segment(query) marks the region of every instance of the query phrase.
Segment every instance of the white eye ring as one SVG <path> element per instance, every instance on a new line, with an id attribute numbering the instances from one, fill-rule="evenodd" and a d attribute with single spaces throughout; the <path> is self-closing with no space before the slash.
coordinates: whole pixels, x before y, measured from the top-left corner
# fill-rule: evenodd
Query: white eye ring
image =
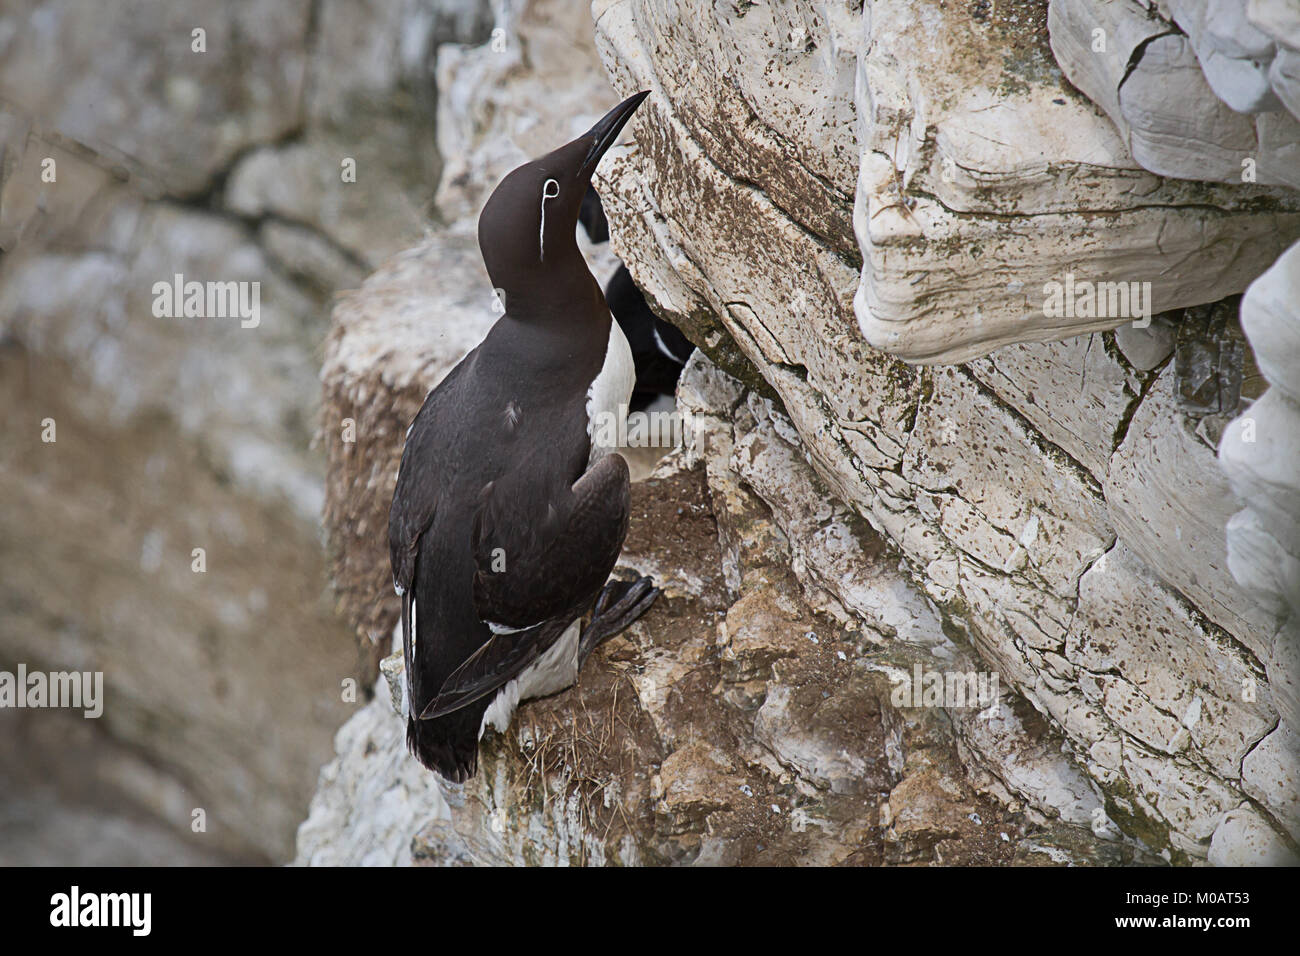
<path id="1" fill-rule="evenodd" d="M 549 199 L 556 198 L 559 193 L 559 184 L 555 179 L 549 178 L 544 182 L 541 200 L 541 222 L 539 230 L 539 260 L 544 260 L 545 203 Z"/>

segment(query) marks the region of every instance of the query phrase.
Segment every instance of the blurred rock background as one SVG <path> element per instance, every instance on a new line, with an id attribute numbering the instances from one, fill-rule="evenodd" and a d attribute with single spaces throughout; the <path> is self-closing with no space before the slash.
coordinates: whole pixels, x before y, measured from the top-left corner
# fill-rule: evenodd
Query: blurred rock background
<path id="1" fill-rule="evenodd" d="M 432 197 L 443 166 L 437 148 L 435 53 L 442 44 L 487 41 L 495 18 L 487 2 L 272 0 L 237 3 L 65 0 L 14 0 L 0 8 L 0 414 L 0 669 L 103 670 L 108 700 L 98 722 L 56 711 L 0 711 L 0 863 L 284 861 L 336 729 L 353 709 L 343 682 L 373 673 L 373 653 L 357 647 L 333 611 L 322 544 L 323 454 L 312 442 L 318 427 L 319 371 L 332 298 L 440 218 Z M 179 273 L 188 280 L 261 282 L 261 325 L 242 329 L 237 319 L 154 317 L 152 285 Z M 191 571 L 194 548 L 206 549 L 206 572 Z M 194 809 L 205 810 L 207 832 L 193 833 Z M 41 441 L 46 418 L 56 422 L 56 442 Z M 355 162 L 355 182 L 342 181 L 347 160 Z"/>

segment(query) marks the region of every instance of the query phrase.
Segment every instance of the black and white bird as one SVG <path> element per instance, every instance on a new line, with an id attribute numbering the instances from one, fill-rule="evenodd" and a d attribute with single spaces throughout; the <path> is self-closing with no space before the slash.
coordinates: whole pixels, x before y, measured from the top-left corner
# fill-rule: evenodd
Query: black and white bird
<path id="1" fill-rule="evenodd" d="M 695 347 L 678 328 L 655 315 L 624 264 L 620 262 L 605 286 L 604 293 L 609 308 L 628 341 L 635 369 L 635 384 L 629 407 L 635 413 L 675 396 L 678 379 Z M 602 203 L 594 188 L 589 187 L 583 202 L 579 220 L 591 241 L 598 244 L 608 241 L 609 231 Z"/>
<path id="2" fill-rule="evenodd" d="M 623 457 L 597 444 L 602 417 L 625 413 L 635 375 L 629 346 L 578 248 L 575 235 L 580 209 L 597 163 L 648 93 L 641 92 L 620 103 L 581 137 L 509 173 L 491 195 L 478 221 L 478 241 L 492 284 L 502 293 L 506 310 L 481 343 L 429 394 L 408 432 L 389 518 L 390 557 L 396 591 L 401 597 L 408 708 L 407 746 L 423 765 L 458 783 L 476 772 L 479 739 L 489 726 L 504 730 L 520 700 L 557 692 L 573 683 L 590 651 L 640 617 L 660 594 L 647 577 L 628 583 L 608 580 L 628 529 L 630 475 Z"/>
<path id="3" fill-rule="evenodd" d="M 635 370 L 635 381 L 630 407 L 630 411 L 642 411 L 666 396 L 675 397 L 677 381 L 695 347 L 677 327 L 657 317 L 652 310 L 624 264 L 620 264 L 606 285 L 604 293 L 609 308 L 629 343 Z"/>

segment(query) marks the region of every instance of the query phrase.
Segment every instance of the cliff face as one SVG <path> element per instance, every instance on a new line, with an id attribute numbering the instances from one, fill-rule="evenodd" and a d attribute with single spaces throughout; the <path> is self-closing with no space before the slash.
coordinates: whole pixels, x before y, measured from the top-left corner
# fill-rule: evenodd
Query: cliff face
<path id="1" fill-rule="evenodd" d="M 679 393 L 687 444 L 639 494 L 646 524 L 681 529 L 677 542 L 633 529 L 625 566 L 673 582 L 665 602 L 591 663 L 579 689 L 524 708 L 511 732 L 487 745 L 481 775 L 462 790 L 443 790 L 401 757 L 400 721 L 379 698 L 343 732 L 299 841 L 300 861 L 1000 861 L 1013 858 L 1123 862 L 1151 852 L 1173 862 L 1279 862 L 1294 853 L 1296 836 L 1296 506 L 1295 255 L 1300 213 L 1287 137 L 1296 33 L 1268 4 L 1250 4 L 1250 23 L 1274 53 L 1245 123 L 1184 136 L 1186 124 L 1232 100 L 1215 71 L 1227 43 L 1193 4 L 1143 5 L 1142 33 L 1117 3 L 1025 3 L 1010 13 L 920 0 L 721 5 L 692 0 L 596 0 L 595 45 L 618 94 L 652 90 L 634 126 L 636 144 L 613 149 L 599 179 L 616 250 L 657 310 L 701 347 Z M 422 257 L 478 269 L 469 235 L 474 203 L 464 200 L 452 225 L 382 271 L 336 314 L 325 378 L 327 406 L 378 418 L 371 445 L 333 449 L 329 507 L 354 616 L 373 635 L 387 635 L 397 614 L 382 577 L 382 519 L 408 414 L 490 316 L 444 284 L 399 273 Z M 474 142 L 487 163 L 518 155 L 525 132 L 487 107 L 486 47 L 440 57 L 440 109 L 492 134 Z M 927 672 L 997 674 L 997 706 L 900 706 L 893 693 Z M 493 78 L 554 126 L 569 115 L 532 91 L 574 83 L 540 49 Z M 530 25 L 561 14 L 539 2 L 510 20 L 508 40 L 529 52 Z M 686 501 L 716 524 L 717 546 L 683 515 L 652 521 L 663 501 Z M 1223 160 L 1212 175 L 1177 179 L 1209 152 Z M 1232 177 L 1225 157 L 1253 159 L 1254 178 Z M 1199 85 L 1171 81 L 1209 61 Z M 1093 54 L 1094 20 L 1107 41 Z"/>
<path id="2" fill-rule="evenodd" d="M 675 316 L 712 315 L 783 401 L 810 459 L 836 494 L 902 552 L 917 583 L 987 661 L 1067 734 L 1079 763 L 1106 793 L 1107 811 L 1122 827 L 1173 853 L 1203 857 L 1225 814 L 1236 810 L 1295 831 L 1294 805 L 1275 796 L 1295 775 L 1272 694 L 1279 662 L 1279 618 L 1250 597 L 1229 574 L 1224 528 L 1237 507 L 1215 455 L 1219 433 L 1243 396 L 1234 305 L 1168 312 L 1242 290 L 1297 234 L 1296 195 L 1283 190 L 1160 180 L 1129 159 L 1105 117 L 1066 84 L 1053 63 L 1041 7 L 982 19 L 926 4 L 871 3 L 859 21 L 841 4 L 791 5 L 791 22 L 767 23 L 762 8 L 690 16 L 696 32 L 675 31 L 653 3 L 626 0 L 595 6 L 601 51 L 619 89 L 652 88 L 651 117 L 608 176 L 616 248 L 661 307 Z M 1149 327 L 1066 337 L 1127 318 L 1045 315 L 1045 284 L 1069 271 L 1080 281 L 1150 281 L 1158 317 Z M 838 227 L 850 215 L 846 186 L 856 174 L 856 232 L 864 266 L 854 299 L 854 248 Z M 855 61 L 859 151 L 844 148 L 842 123 Z M 749 114 L 742 138 L 729 142 L 715 132 L 726 111 Z M 781 94 L 787 84 L 822 94 L 813 106 Z M 784 171 L 775 183 L 753 166 L 764 153 Z M 890 355 L 914 361 L 969 360 L 961 365 L 904 366 Z M 1260 749 L 1283 757 L 1261 774 Z M 1248 364 L 1244 396 L 1260 394 Z M 795 82 L 808 69 L 820 82 Z"/>

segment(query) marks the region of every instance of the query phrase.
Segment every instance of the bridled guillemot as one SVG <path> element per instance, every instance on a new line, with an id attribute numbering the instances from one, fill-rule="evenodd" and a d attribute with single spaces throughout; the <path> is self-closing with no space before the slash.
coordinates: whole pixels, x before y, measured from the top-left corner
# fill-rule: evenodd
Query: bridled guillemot
<path id="1" fill-rule="evenodd" d="M 634 366 L 627 341 L 579 251 L 574 232 L 595 165 L 648 93 L 641 92 L 620 103 L 581 137 L 509 173 L 495 189 L 478 220 L 479 246 L 494 287 L 504 292 L 505 312 L 484 338 L 427 397 L 408 432 L 389 518 L 390 557 L 397 593 L 401 596 L 408 711 L 407 746 L 423 765 L 458 783 L 475 773 L 479 739 L 488 726 L 505 729 L 519 701 L 556 692 L 572 684 L 590 651 L 643 615 L 660 593 L 647 577 L 628 583 L 608 580 L 627 534 L 630 478 L 625 460 L 594 441 L 599 420 L 625 410 L 634 385 Z M 585 630 L 580 619 L 595 606 Z"/>

